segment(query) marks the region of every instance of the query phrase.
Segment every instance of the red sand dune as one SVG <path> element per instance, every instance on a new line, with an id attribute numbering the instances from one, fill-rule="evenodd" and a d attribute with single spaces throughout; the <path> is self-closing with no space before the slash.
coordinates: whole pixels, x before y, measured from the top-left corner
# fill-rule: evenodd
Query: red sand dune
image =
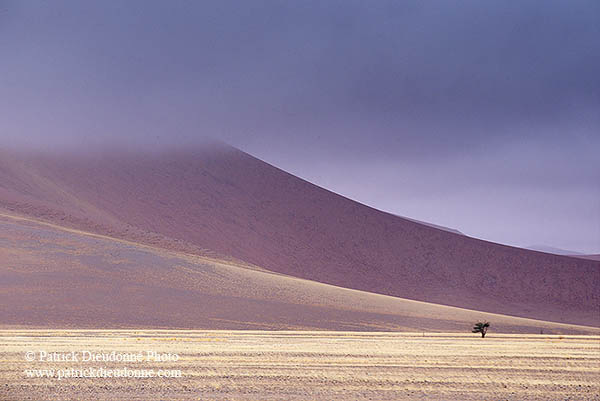
<path id="1" fill-rule="evenodd" d="M 491 321 L 495 332 L 515 333 L 600 334 L 600 328 L 564 324 L 507 316 L 409 300 L 338 287 L 270 272 L 249 266 L 165 250 L 18 217 L 0 214 L 0 328 L 185 328 L 208 329 L 313 329 L 375 331 L 451 331 L 468 332 L 474 322 L 481 320 Z"/>
<path id="2" fill-rule="evenodd" d="M 109 152 L 93 155 L 62 155 L 4 154 L 0 160 L 0 209 L 90 231 L 199 254 L 205 249 L 288 275 L 360 290 L 466 308 L 560 322 L 600 326 L 600 262 L 553 255 L 495 244 L 452 233 L 382 212 L 350 200 L 302 180 L 235 149 L 220 145 L 195 150 L 136 153 Z"/>

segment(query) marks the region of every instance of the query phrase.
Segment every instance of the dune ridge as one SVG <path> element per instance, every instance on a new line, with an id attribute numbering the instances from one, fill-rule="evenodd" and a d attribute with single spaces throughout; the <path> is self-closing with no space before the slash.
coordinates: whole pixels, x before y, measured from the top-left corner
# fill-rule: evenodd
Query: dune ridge
<path id="1" fill-rule="evenodd" d="M 80 328 L 97 329 L 140 328 L 310 330 L 404 331 L 416 332 L 467 331 L 475 320 L 492 320 L 496 331 L 514 333 L 599 334 L 600 328 L 556 323 L 487 313 L 399 298 L 343 288 L 253 268 L 248 265 L 177 252 L 62 227 L 16 216 L 0 215 L 0 248 L 2 284 L 0 288 L 0 328 Z"/>
<path id="2" fill-rule="evenodd" d="M 554 255 L 506 246 L 471 238 L 425 225 L 365 206 L 300 179 L 238 150 L 224 145 L 212 145 L 196 149 L 153 152 L 107 151 L 98 153 L 60 154 L 27 153 L 2 155 L 0 162 L 0 206 L 7 214 L 17 214 L 91 232 L 176 251 L 227 257 L 285 275 L 357 290 L 474 310 L 566 323 L 600 326 L 600 262 Z"/>

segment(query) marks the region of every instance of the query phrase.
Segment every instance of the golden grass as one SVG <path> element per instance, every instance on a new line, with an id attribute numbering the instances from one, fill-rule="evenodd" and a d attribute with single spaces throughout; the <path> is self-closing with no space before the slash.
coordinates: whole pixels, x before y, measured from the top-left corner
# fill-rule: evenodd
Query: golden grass
<path id="1" fill-rule="evenodd" d="M 330 400 L 371 399 L 375 400 L 424 399 L 485 400 L 496 399 L 541 400 L 551 399 L 600 400 L 600 336 L 502 335 L 490 332 L 484 340 L 473 334 L 413 333 L 258 331 L 113 330 L 0 330 L 0 400 L 36 399 L 69 400 L 191 400 L 216 399 L 239 400 Z M 41 350 L 60 352 L 88 350 L 95 352 L 154 352 L 178 354 L 181 358 L 175 362 L 147 362 L 134 366 L 122 363 L 26 362 L 25 352 Z M 181 369 L 182 378 L 123 379 L 109 378 L 78 378 L 58 380 L 54 378 L 25 378 L 24 369 L 33 369 L 97 367 L 101 365 L 107 368 Z"/>

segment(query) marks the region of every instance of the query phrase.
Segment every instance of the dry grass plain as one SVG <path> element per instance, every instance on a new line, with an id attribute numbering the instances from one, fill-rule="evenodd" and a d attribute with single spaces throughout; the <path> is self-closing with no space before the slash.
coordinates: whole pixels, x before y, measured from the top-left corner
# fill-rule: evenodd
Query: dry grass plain
<path id="1" fill-rule="evenodd" d="M 254 331 L 92 330 L 70 331 L 48 330 L 1 330 L 0 335 L 0 400 L 7 400 L 347 400 L 392 400 L 415 399 L 462 400 L 600 400 L 600 336 L 571 336 L 504 334 L 489 333 L 485 340 L 469 334 L 434 333 L 391 333 L 278 331 Z M 181 370 L 181 378 L 28 378 L 25 369 L 68 369 L 99 368 L 109 369 L 146 369 Z M 38 361 L 41 350 L 61 354 L 72 351 L 81 356 L 83 351 L 123 354 L 152 351 L 179 355 L 176 362 L 142 362 L 54 362 Z M 35 361 L 26 361 L 26 352 L 34 352 Z"/>

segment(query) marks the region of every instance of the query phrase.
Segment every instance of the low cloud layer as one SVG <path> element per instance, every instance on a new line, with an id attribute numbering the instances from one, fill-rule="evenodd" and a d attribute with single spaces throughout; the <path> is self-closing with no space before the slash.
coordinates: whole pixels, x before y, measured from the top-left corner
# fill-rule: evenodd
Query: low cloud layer
<path id="1" fill-rule="evenodd" d="M 585 252 L 600 252 L 600 83 L 600 4 L 596 1 L 445 2 L 391 1 L 364 2 L 347 0 L 322 2 L 158 1 L 98 2 L 60 1 L 52 2 L 0 1 L 0 143 L 5 147 L 150 146 L 190 145 L 206 137 L 217 137 L 277 165 L 351 197 L 398 214 L 452 226 L 475 236 L 517 245 L 545 244 Z"/>

